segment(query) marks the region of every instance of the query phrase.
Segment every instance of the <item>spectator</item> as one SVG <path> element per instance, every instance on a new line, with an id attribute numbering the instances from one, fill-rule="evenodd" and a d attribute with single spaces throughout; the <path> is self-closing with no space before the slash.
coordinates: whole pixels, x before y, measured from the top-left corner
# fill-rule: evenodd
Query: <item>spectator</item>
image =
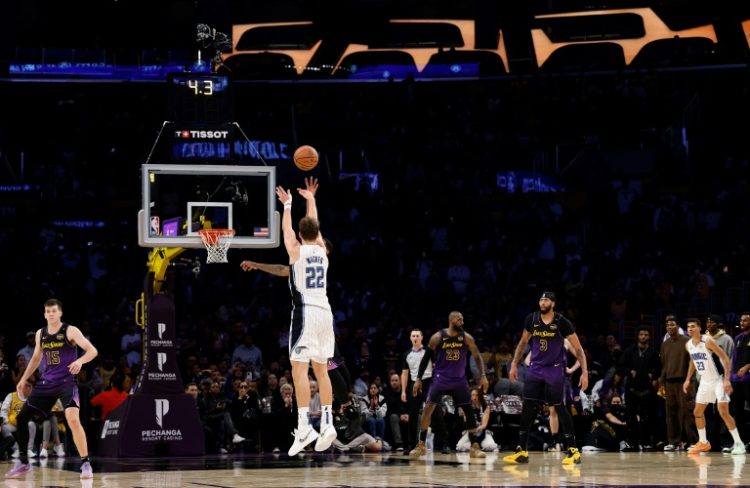
<path id="1" fill-rule="evenodd" d="M 404 438 L 408 438 L 409 414 L 409 408 L 407 403 L 402 400 L 402 389 L 400 376 L 394 372 L 390 377 L 388 386 L 383 393 L 385 400 L 387 416 L 388 421 L 386 426 L 389 428 L 391 443 L 399 453 L 404 450 Z"/>
<path id="2" fill-rule="evenodd" d="M 231 418 L 241 437 L 245 438 L 253 448 L 256 448 L 259 438 L 259 424 L 261 417 L 261 405 L 260 398 L 257 391 L 257 384 L 253 381 L 242 381 L 239 385 L 237 397 L 232 401 L 231 408 Z"/>
<path id="3" fill-rule="evenodd" d="M 212 450 L 217 450 L 222 454 L 226 454 L 231 447 L 230 443 L 235 444 L 241 443 L 245 440 L 238 432 L 232 421 L 230 414 L 230 406 L 231 400 L 221 395 L 221 388 L 219 383 L 213 382 L 210 387 L 208 395 L 201 399 L 203 413 L 202 418 L 204 425 L 208 427 L 211 431 L 213 440 L 212 445 Z"/>
<path id="4" fill-rule="evenodd" d="M 38 456 L 43 459 L 49 457 L 49 453 L 48 449 L 51 442 L 53 446 L 53 453 L 59 458 L 66 457 L 66 452 L 60 438 L 60 434 L 66 431 L 64 420 L 64 411 L 62 402 L 59 398 L 51 410 L 51 415 L 42 422 L 43 431 L 42 444 L 41 449 Z"/>
<path id="5" fill-rule="evenodd" d="M 5 398 L 0 409 L 0 416 L 2 419 L 2 435 L 4 439 L 13 436 L 17 430 L 17 417 L 27 400 L 33 388 L 33 381 L 26 381 L 21 392 L 17 392 L 9 393 Z M 36 431 L 36 423 L 31 420 L 28 421 L 29 435 L 28 446 L 24 446 L 28 449 L 28 457 L 32 458 L 37 456 L 34 450 L 34 446 Z M 16 443 L 14 447 L 13 458 L 19 458 L 19 447 Z"/>
<path id="6" fill-rule="evenodd" d="M 296 401 L 294 397 L 294 389 L 291 384 L 286 383 L 280 387 L 280 401 L 274 404 L 272 408 L 273 421 L 272 430 L 272 443 L 275 447 L 271 450 L 275 453 L 288 451 L 294 440 L 293 432 L 297 426 L 297 419 L 298 415 Z"/>
<path id="7" fill-rule="evenodd" d="M 243 339 L 243 343 L 235 348 L 233 352 L 231 362 L 233 366 L 239 362 L 243 364 L 247 370 L 252 372 L 256 375 L 259 374 L 263 367 L 263 358 L 262 351 L 254 344 L 254 340 L 252 334 L 246 334 Z"/>
<path id="8" fill-rule="evenodd" d="M 110 383 L 111 388 L 103 391 L 94 396 L 90 401 L 91 406 L 100 408 L 100 419 L 103 421 L 107 419 L 111 411 L 115 409 L 127 399 L 128 394 L 124 387 L 125 379 L 125 375 L 117 371 L 111 378 Z"/>
<path id="9" fill-rule="evenodd" d="M 35 344 L 35 331 L 28 331 L 25 336 L 26 344 L 17 352 L 16 356 L 23 356 L 25 360 L 24 365 L 28 365 L 34 352 Z"/>
<path id="10" fill-rule="evenodd" d="M 667 333 L 669 338 L 662 343 L 660 353 L 662 368 L 660 382 L 665 391 L 667 430 L 667 438 L 668 444 L 664 446 L 664 451 L 684 450 L 688 444 L 694 443 L 697 439 L 693 417 L 689 409 L 689 403 L 694 398 L 695 390 L 694 388 L 690 397 L 682 392 L 682 385 L 687 375 L 690 359 L 685 345 L 689 339 L 679 333 L 679 328 L 675 315 L 668 315 L 665 320 Z"/>
<path id="11" fill-rule="evenodd" d="M 362 426 L 362 422 L 363 416 L 360 409 L 361 402 L 352 402 L 350 401 L 338 406 L 338 408 L 334 408 L 334 425 L 337 431 L 337 438 L 333 443 L 333 447 L 339 451 L 344 452 L 380 452 L 390 448 L 385 441 L 381 439 L 377 439 L 365 432 Z"/>
<path id="12" fill-rule="evenodd" d="M 310 424 L 317 430 L 319 430 L 322 412 L 322 408 L 320 400 L 320 394 L 319 394 L 317 381 L 310 379 L 310 391 L 311 393 L 309 407 L 309 414 Z"/>
<path id="13" fill-rule="evenodd" d="M 459 414 L 466 424 L 465 415 L 475 415 L 475 423 L 476 427 L 470 431 L 476 435 L 477 440 L 484 451 L 493 451 L 497 450 L 498 446 L 494 440 L 493 432 L 489 429 L 489 425 L 491 416 L 491 411 L 480 388 L 473 388 L 471 392 L 471 410 L 465 413 L 462 408 Z M 456 446 L 456 451 L 469 451 L 471 446 L 471 442 L 469 438 L 469 432 L 465 431 L 461 439 Z"/>
<path id="14" fill-rule="evenodd" d="M 385 418 L 387 411 L 387 404 L 376 383 L 370 383 L 367 397 L 363 398 L 362 401 L 366 424 L 366 429 L 369 434 L 377 439 L 383 439 L 385 436 Z"/>
<path id="15" fill-rule="evenodd" d="M 125 355 L 127 362 L 127 366 L 132 368 L 135 365 L 139 365 L 141 362 L 141 353 L 142 345 L 141 334 L 136 329 L 136 325 L 133 323 L 129 323 L 127 333 L 122 336 L 121 341 L 121 352 Z"/>
<path id="16" fill-rule="evenodd" d="M 661 367 L 658 354 L 651 344 L 651 330 L 649 326 L 642 325 L 637 330 L 637 342 L 626 348 L 621 356 L 619 365 L 625 374 L 625 396 L 627 400 L 625 404 L 626 417 L 628 426 L 628 445 L 634 448 L 640 446 L 645 450 L 651 449 L 656 445 L 658 426 L 656 422 L 658 405 L 657 400 L 658 380 Z"/>

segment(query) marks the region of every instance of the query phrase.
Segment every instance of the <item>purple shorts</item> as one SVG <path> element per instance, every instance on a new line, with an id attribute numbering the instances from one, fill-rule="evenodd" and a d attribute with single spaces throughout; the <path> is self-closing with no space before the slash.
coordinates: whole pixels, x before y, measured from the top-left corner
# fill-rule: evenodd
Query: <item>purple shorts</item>
<path id="1" fill-rule="evenodd" d="M 564 366 L 543 366 L 531 364 L 527 369 L 524 384 L 524 399 L 542 401 L 553 405 L 557 405 L 563 403 L 563 388 L 565 377 L 565 371 Z"/>
<path id="2" fill-rule="evenodd" d="M 442 378 L 433 377 L 431 385 L 428 394 L 428 401 L 431 403 L 441 404 L 443 395 L 452 395 L 455 405 L 466 405 L 471 403 L 471 396 L 467 380 L 464 378 L 455 380 Z"/>

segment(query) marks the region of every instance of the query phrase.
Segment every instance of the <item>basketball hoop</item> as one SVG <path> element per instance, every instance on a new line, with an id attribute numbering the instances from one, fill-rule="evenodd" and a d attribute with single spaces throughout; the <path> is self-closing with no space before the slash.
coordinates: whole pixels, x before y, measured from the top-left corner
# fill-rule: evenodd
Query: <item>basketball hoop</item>
<path id="1" fill-rule="evenodd" d="M 227 251 L 235 234 L 235 229 L 202 229 L 198 231 L 207 250 L 206 264 L 219 263 L 227 263 Z"/>

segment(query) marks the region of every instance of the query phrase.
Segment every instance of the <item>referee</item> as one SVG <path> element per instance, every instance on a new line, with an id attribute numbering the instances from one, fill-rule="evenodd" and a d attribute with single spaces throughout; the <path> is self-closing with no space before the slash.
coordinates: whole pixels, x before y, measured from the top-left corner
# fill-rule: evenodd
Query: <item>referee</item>
<path id="1" fill-rule="evenodd" d="M 431 385 L 433 366 L 431 361 L 422 377 L 422 391 L 415 398 L 412 393 L 412 387 L 417 377 L 420 363 L 425 353 L 425 349 L 423 345 L 423 334 L 420 328 L 413 328 L 410 332 L 410 339 L 413 346 L 403 355 L 401 379 L 401 400 L 406 402 L 408 398 L 409 410 L 408 446 L 403 453 L 409 453 L 416 445 L 419 440 L 418 433 L 420 422 L 420 414 Z M 434 449 L 447 449 L 447 434 L 441 406 L 433 411 L 431 422 L 431 426 L 435 435 Z"/>

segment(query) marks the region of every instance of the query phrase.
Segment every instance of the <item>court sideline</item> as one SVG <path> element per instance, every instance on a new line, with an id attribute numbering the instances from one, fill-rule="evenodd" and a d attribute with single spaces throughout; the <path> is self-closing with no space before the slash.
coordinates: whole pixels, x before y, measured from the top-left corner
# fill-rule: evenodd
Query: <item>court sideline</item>
<path id="1" fill-rule="evenodd" d="M 465 487 L 520 486 L 612 486 L 619 487 L 642 486 L 747 486 L 750 482 L 750 472 L 746 466 L 747 456 L 731 456 L 714 453 L 695 455 L 656 452 L 634 453 L 584 453 L 583 464 L 576 466 L 561 466 L 562 453 L 532 453 L 529 465 L 506 465 L 501 460 L 503 453 L 490 453 L 485 460 L 469 460 L 468 454 L 429 454 L 420 460 L 412 460 L 400 453 L 372 454 L 306 454 L 291 458 L 285 455 L 266 454 L 183 458 L 132 459 L 94 458 L 94 480 L 78 480 L 78 458 L 34 460 L 32 473 L 21 480 L 5 480 L 5 486 L 14 487 L 148 488 L 155 487 L 303 487 L 434 487 L 461 486 Z M 11 461 L 0 463 L 3 473 L 11 467 Z"/>

